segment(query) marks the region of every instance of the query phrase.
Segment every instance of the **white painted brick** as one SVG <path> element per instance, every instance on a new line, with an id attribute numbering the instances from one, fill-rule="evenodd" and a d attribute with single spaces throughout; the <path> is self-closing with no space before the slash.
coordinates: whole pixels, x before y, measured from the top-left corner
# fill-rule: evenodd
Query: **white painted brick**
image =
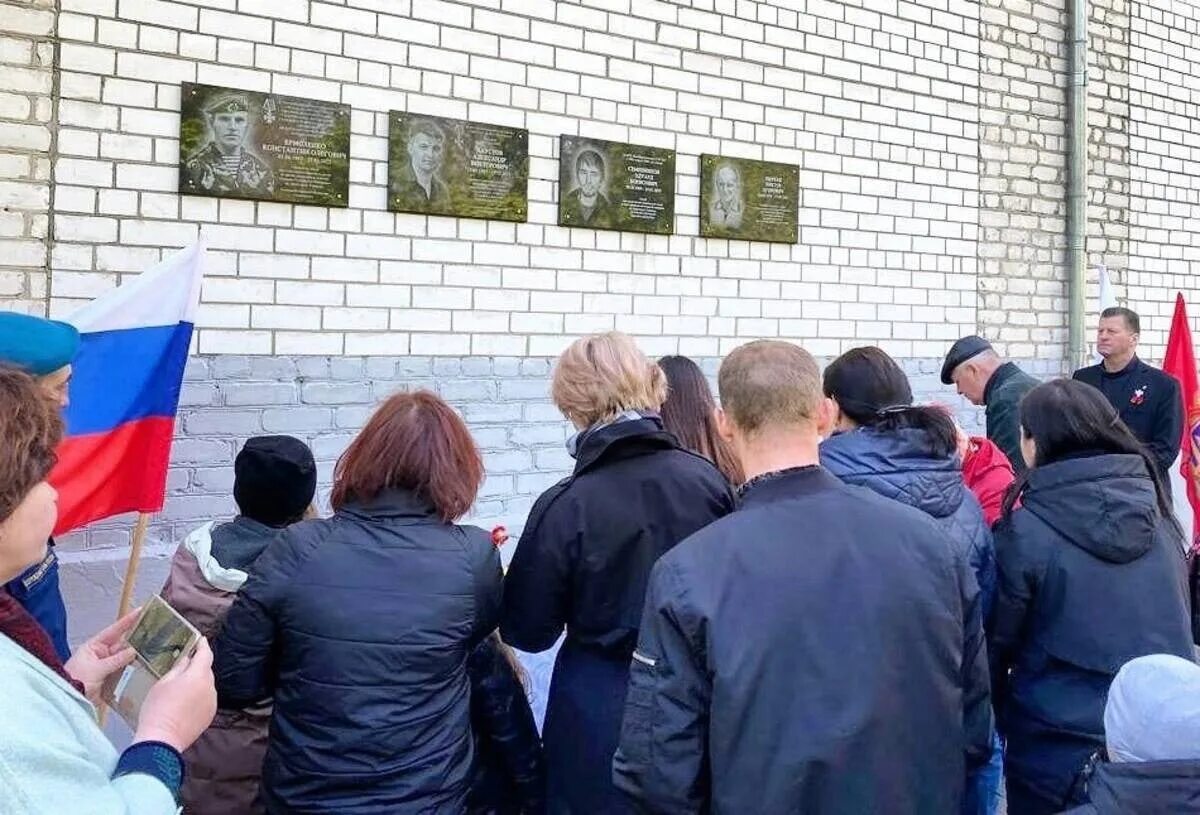
<path id="1" fill-rule="evenodd" d="M 390 312 L 390 326 L 392 330 L 426 332 L 437 332 L 450 331 L 452 324 L 452 312 L 448 310 L 426 309 L 397 309 Z"/>
<path id="2" fill-rule="evenodd" d="M 272 336 L 270 332 L 202 329 L 198 331 L 199 341 L 199 352 L 205 354 L 270 354 L 272 350 Z"/>

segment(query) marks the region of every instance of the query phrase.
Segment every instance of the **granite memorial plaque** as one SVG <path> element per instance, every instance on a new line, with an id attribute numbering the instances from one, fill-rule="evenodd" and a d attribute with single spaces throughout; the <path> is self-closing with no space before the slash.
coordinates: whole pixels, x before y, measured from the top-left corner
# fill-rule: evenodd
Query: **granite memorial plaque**
<path id="1" fill-rule="evenodd" d="M 559 225 L 664 234 L 672 234 L 674 229 L 675 151 L 666 149 L 562 135 L 560 139 L 559 197 Z"/>
<path id="2" fill-rule="evenodd" d="M 263 200 L 334 207 L 348 206 L 350 123 L 350 106 L 311 99 L 188 83 L 182 83 L 179 191 L 188 194 Z"/>
<path id="3" fill-rule="evenodd" d="M 389 209 L 395 211 L 524 222 L 528 214 L 528 131 L 504 126 L 392 111 L 389 116 Z"/>
<path id="4" fill-rule="evenodd" d="M 774 242 L 795 243 L 798 239 L 799 168 L 793 165 L 711 155 L 701 155 L 701 193 L 700 234 L 705 237 Z"/>

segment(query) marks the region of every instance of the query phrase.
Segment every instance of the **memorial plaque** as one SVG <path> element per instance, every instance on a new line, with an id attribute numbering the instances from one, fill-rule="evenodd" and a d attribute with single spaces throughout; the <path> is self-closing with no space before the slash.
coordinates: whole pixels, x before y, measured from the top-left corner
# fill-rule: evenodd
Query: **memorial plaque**
<path id="1" fill-rule="evenodd" d="M 186 194 L 251 199 L 335 207 L 348 206 L 350 123 L 350 106 L 310 99 L 188 83 L 182 83 L 179 191 Z"/>
<path id="2" fill-rule="evenodd" d="M 700 234 L 705 237 L 774 242 L 795 243 L 798 239 L 799 168 L 793 165 L 711 155 L 701 155 L 701 195 Z"/>
<path id="3" fill-rule="evenodd" d="M 528 131 L 504 126 L 392 111 L 389 115 L 389 210 L 396 211 L 525 222 L 528 214 Z"/>
<path id="4" fill-rule="evenodd" d="M 675 151 L 665 149 L 562 135 L 560 139 L 559 225 L 663 234 L 672 234 L 674 230 Z"/>

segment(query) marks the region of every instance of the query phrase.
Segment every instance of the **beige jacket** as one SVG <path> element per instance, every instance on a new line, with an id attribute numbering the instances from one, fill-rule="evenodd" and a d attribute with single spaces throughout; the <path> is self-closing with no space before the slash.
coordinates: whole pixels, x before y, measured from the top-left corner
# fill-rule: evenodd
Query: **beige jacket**
<path id="1" fill-rule="evenodd" d="M 211 726 L 184 755 L 186 771 L 182 794 L 185 815 L 259 815 L 265 811 L 257 799 L 263 759 L 267 748 L 270 705 L 243 710 L 219 710 Z M 161 593 L 163 598 L 211 640 L 218 634 L 237 591 L 248 577 L 244 571 L 223 568 L 211 554 L 211 534 L 214 524 L 210 522 L 192 532 L 177 549 L 168 578 Z"/>

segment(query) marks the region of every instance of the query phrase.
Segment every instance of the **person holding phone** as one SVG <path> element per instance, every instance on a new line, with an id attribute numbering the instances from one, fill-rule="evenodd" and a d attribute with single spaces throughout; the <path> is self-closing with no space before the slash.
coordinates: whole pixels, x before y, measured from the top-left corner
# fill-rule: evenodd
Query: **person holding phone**
<path id="1" fill-rule="evenodd" d="M 96 707 L 104 679 L 133 662 L 135 652 L 122 641 L 138 619 L 134 611 L 81 645 L 64 665 L 48 635 L 28 611 L 6 592 L 0 592 L 0 674 L 4 679 L 0 702 L 0 815 L 55 812 L 97 815 L 174 815 L 184 767 L 180 756 L 210 723 L 216 708 L 210 649 L 202 639 L 192 657 L 182 660 L 149 691 L 131 746 L 119 755 L 97 724 Z M 0 583 L 12 579 L 45 556 L 48 537 L 57 517 L 57 493 L 46 481 L 63 428 L 58 408 L 29 374 L 0 365 L 0 481 Z"/>

